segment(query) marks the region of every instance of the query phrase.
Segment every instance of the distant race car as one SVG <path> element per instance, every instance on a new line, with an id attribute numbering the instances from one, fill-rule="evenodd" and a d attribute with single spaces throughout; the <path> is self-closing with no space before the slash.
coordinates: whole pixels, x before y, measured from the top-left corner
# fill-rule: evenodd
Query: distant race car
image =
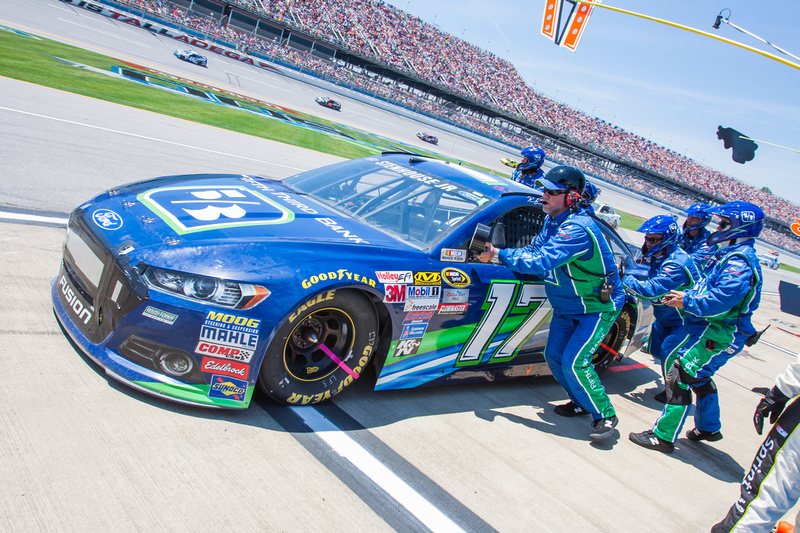
<path id="1" fill-rule="evenodd" d="M 75 209 L 70 216 L 60 270 L 52 285 L 51 304 L 68 337 L 112 378 L 138 390 L 182 403 L 227 408 L 247 408 L 256 387 L 278 402 L 301 406 L 331 399 L 374 367 L 376 391 L 547 374 L 543 353 L 552 313 L 543 278 L 516 273 L 498 264 L 480 262 L 470 247 L 479 223 L 490 227 L 482 235 L 498 246 L 527 246 L 542 228 L 545 215 L 537 202 L 542 193 L 502 177 L 418 155 L 389 153 L 333 164 L 280 180 L 243 175 L 208 174 L 164 177 L 115 187 Z M 639 348 L 647 336 L 653 317 L 651 304 L 630 297 L 592 359 L 598 371 Z M 623 240 L 604 224 L 600 227 L 618 263 L 627 270 L 636 266 Z"/>
<path id="2" fill-rule="evenodd" d="M 438 145 L 438 138 L 432 135 L 423 132 L 419 132 L 415 135 L 421 140 L 435 145 Z"/>
<path id="3" fill-rule="evenodd" d="M 509 158 L 501 158 L 501 163 L 512 168 L 516 168 L 518 164 L 519 163 Z"/>
<path id="4" fill-rule="evenodd" d="M 182 60 L 196 64 L 196 65 L 206 67 L 207 65 L 207 58 L 191 50 L 175 50 L 174 55 L 178 58 Z"/>
<path id="5" fill-rule="evenodd" d="M 339 102 L 328 97 L 316 97 L 315 100 L 319 105 L 335 110 L 340 111 L 341 109 L 341 105 Z"/>
<path id="6" fill-rule="evenodd" d="M 771 250 L 765 254 L 758 254 L 758 258 L 761 264 L 763 264 L 774 270 L 778 269 L 780 265 L 779 257 L 779 253 L 775 250 Z"/>
<path id="7" fill-rule="evenodd" d="M 613 207 L 607 204 L 599 203 L 595 203 L 593 206 L 595 211 L 596 217 L 604 221 L 614 229 L 618 229 L 620 223 L 621 217 L 614 209 Z"/>

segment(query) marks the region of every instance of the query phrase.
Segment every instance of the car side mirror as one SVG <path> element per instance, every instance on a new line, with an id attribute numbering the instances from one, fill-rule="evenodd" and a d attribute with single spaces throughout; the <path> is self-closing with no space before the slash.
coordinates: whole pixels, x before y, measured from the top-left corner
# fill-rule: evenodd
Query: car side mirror
<path id="1" fill-rule="evenodd" d="M 491 234 L 491 228 L 481 223 L 477 224 L 470 242 L 469 249 L 476 254 L 480 254 L 484 252 L 485 248 L 485 244 L 489 241 Z"/>
<path id="2" fill-rule="evenodd" d="M 490 241 L 496 248 L 506 248 L 505 229 L 503 222 L 497 222 L 492 226 L 491 233 Z"/>

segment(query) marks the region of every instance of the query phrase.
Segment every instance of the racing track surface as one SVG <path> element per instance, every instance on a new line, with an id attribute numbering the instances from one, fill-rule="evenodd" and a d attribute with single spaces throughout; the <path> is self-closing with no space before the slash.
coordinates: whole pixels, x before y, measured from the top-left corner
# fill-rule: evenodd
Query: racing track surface
<path id="1" fill-rule="evenodd" d="M 655 419 L 661 406 L 652 400 L 658 370 L 649 356 L 638 352 L 602 377 L 620 416 L 619 435 L 600 445 L 588 444 L 588 420 L 559 419 L 551 409 L 566 398 L 554 380 L 544 378 L 478 385 L 374 393 L 368 375 L 326 406 L 287 409 L 259 398 L 246 412 L 213 411 L 176 405 L 145 396 L 115 383 L 87 359 L 78 355 L 59 329 L 49 305 L 49 282 L 58 270 L 63 229 L 52 225 L 0 223 L 0 269 L 6 288 L 0 312 L 0 362 L 3 378 L 0 402 L 0 530 L 11 531 L 170 531 L 235 529 L 243 531 L 547 531 L 704 531 L 721 518 L 738 494 L 738 484 L 761 440 L 752 429 L 751 416 L 758 398 L 751 387 L 768 387 L 792 357 L 800 348 L 798 333 L 800 318 L 780 313 L 777 295 L 766 294 L 756 318 L 757 326 L 774 325 L 762 342 L 728 363 L 718 375 L 725 439 L 708 447 L 680 439 L 675 454 L 668 456 L 638 448 L 627 440 L 627 432 L 645 430 Z M 330 162 L 332 157 L 0 78 L 1 211 L 51 212 L 60 217 L 87 198 L 113 185 L 166 174 L 227 171 L 283 176 Z M 23 3 L 0 0 L 0 23 L 58 35 L 184 75 L 197 75 L 198 68 L 172 59 L 173 44 L 50 0 L 28 0 Z M 312 101 L 318 90 L 209 56 L 209 69 L 199 75 L 236 80 L 261 98 L 323 114 Z M 414 143 L 413 133 L 424 127 L 343 97 L 342 121 Z M 488 163 L 506 154 L 441 131 L 430 131 L 443 139 L 439 147 Z M 775 292 L 779 278 L 798 283 L 797 275 L 765 270 L 766 292 Z M 650 217 L 651 204 L 632 205 L 626 200 L 625 208 Z M 600 198 L 615 206 L 612 195 Z"/>

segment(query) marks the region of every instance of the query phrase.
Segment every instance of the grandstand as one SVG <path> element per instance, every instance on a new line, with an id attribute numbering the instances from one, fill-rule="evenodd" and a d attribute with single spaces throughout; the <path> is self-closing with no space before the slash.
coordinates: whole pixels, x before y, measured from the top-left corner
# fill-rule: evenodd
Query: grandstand
<path id="1" fill-rule="evenodd" d="M 792 233 L 790 226 L 800 209 L 789 202 L 702 165 L 682 155 L 532 90 L 511 63 L 380 0 L 330 0 L 324 3 L 297 0 L 103 0 L 174 25 L 186 31 L 283 64 L 418 111 L 517 147 L 534 143 L 546 149 L 550 158 L 578 166 L 590 173 L 641 194 L 683 209 L 700 200 L 714 204 L 744 198 L 761 206 L 769 217 L 762 238 L 785 249 L 800 253 L 800 239 Z"/>

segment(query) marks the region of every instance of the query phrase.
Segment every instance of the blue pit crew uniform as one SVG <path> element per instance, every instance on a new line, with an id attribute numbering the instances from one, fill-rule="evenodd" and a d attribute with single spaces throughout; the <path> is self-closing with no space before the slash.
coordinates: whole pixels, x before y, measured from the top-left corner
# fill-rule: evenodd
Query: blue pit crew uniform
<path id="1" fill-rule="evenodd" d="M 654 307 L 655 320 L 651 328 L 650 351 L 654 358 L 661 361 L 662 375 L 664 380 L 676 357 L 678 347 L 687 340 L 683 313 L 679 310 L 662 304 L 660 299 L 672 290 L 684 291 L 694 286 L 700 279 L 700 274 L 692 258 L 685 251 L 673 245 L 666 255 L 652 258 L 646 280 L 640 280 L 630 275 L 625 277 L 624 286 L 627 291 L 642 299 L 650 300 Z"/>
<path id="2" fill-rule="evenodd" d="M 674 443 L 689 411 L 692 390 L 696 393 L 695 428 L 701 432 L 716 433 L 721 429 L 719 404 L 716 386 L 711 378 L 718 369 L 744 348 L 746 340 L 756 331 L 751 322 L 751 316 L 760 304 L 762 281 L 760 265 L 755 252 L 753 239 L 748 239 L 718 251 L 707 266 L 706 275 L 697 285 L 685 293 L 683 303 L 688 340 L 680 347 L 675 364 L 667 372 L 667 403 L 652 431 L 659 438 Z"/>
<path id="3" fill-rule="evenodd" d="M 611 327 L 624 304 L 624 292 L 613 254 L 605 238 L 592 219 L 581 210 L 565 211 L 555 217 L 547 216 L 542 230 L 531 245 L 516 249 L 500 249 L 497 256 L 501 264 L 514 271 L 526 274 L 543 275 L 547 295 L 554 310 L 545 351 L 545 357 L 554 376 L 565 389 L 572 402 L 589 412 L 595 420 L 614 417 L 615 412 L 592 363 L 593 355 Z M 604 303 L 599 296 L 599 286 L 607 281 L 612 287 L 610 301 Z"/>
<path id="4" fill-rule="evenodd" d="M 748 472 L 741 483 L 740 497 L 730 509 L 726 517 L 712 528 L 712 533 L 727 533 L 731 531 L 754 533 L 769 533 L 773 527 L 800 499 L 800 400 L 794 399 L 780 414 L 759 449 Z M 779 396 L 785 401 L 800 396 L 800 355 L 775 381 L 775 386 L 768 396 Z M 800 533 L 800 512 L 795 521 L 795 531 Z M 764 404 L 766 397 L 759 406 Z"/>
<path id="5" fill-rule="evenodd" d="M 533 188 L 536 188 L 535 185 L 536 180 L 541 180 L 545 175 L 541 168 L 539 168 L 533 173 L 524 173 L 518 169 L 516 169 L 512 172 L 511 179 L 526 186 Z"/>
<path id="6" fill-rule="evenodd" d="M 693 239 L 690 235 L 688 231 L 684 231 L 679 237 L 679 246 L 691 256 L 700 271 L 703 272 L 708 262 L 716 252 L 718 248 L 717 244 L 708 244 L 707 240 L 711 233 L 707 228 L 700 228 L 699 233 Z"/>

